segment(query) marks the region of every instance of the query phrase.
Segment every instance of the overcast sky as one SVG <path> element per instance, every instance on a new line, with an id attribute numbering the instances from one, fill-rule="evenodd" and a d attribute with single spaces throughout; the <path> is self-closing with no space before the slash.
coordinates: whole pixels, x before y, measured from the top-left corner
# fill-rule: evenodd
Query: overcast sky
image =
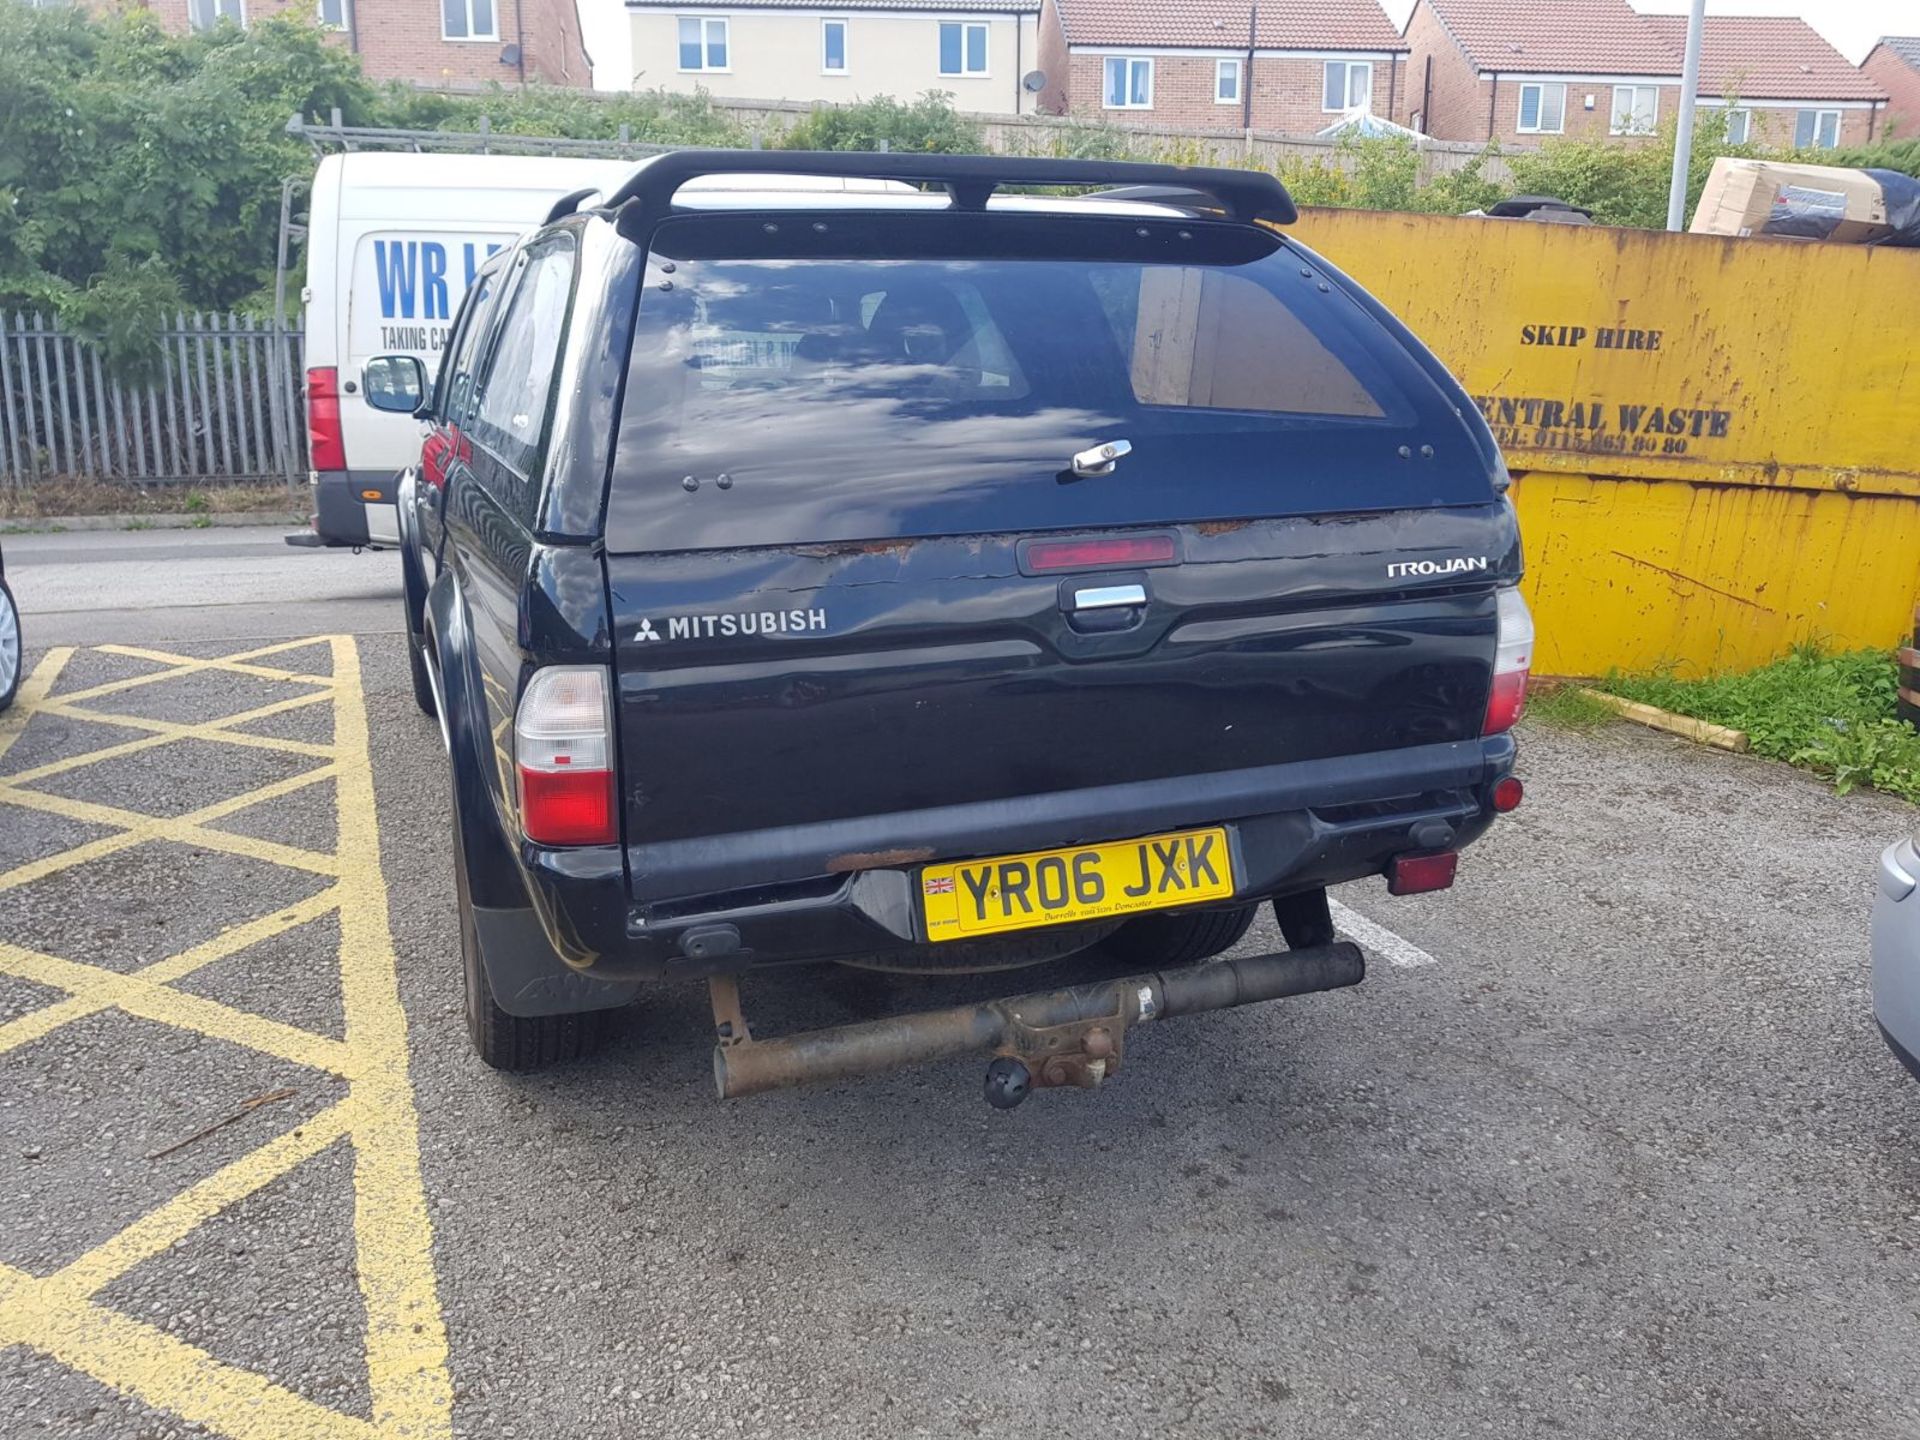
<path id="1" fill-rule="evenodd" d="M 1782 14 L 1803 16 L 1850 60 L 1858 64 L 1881 35 L 1920 33 L 1920 0 L 1766 0 L 1708 0 L 1710 14 Z M 631 82 L 630 40 L 623 0 L 578 0 L 587 46 L 595 61 L 596 84 L 603 89 L 625 89 Z M 1637 8 L 1650 12 L 1685 13 L 1690 0 L 1633 0 Z M 1383 0 L 1384 7 L 1397 24 L 1403 24 L 1414 0 Z"/>

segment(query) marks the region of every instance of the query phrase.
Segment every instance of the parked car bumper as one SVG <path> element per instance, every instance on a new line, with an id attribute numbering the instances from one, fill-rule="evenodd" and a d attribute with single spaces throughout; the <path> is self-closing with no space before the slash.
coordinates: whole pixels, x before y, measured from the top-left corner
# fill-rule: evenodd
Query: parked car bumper
<path id="1" fill-rule="evenodd" d="M 312 478 L 313 508 L 312 539 L 288 537 L 289 545 L 339 547 L 390 547 L 398 544 L 397 487 L 399 476 L 393 472 L 373 470 L 314 471 Z"/>
<path id="2" fill-rule="evenodd" d="M 1906 1068 L 1920 1078 L 1920 994 L 1920 855 L 1911 839 L 1903 839 L 1885 848 L 1879 860 L 1878 885 L 1872 924 L 1873 999 L 1876 1019 L 1891 1050 Z"/>
<path id="3" fill-rule="evenodd" d="M 1202 824 L 1225 823 L 1240 863 L 1235 897 L 1251 901 L 1379 874 L 1399 854 L 1464 846 L 1480 836 L 1492 822 L 1491 788 L 1513 769 L 1515 745 L 1508 735 L 1217 776 L 1186 777 L 1161 800 L 1116 786 L 1111 811 L 1099 813 L 1099 791 L 1037 797 L 996 833 L 934 845 L 927 860 L 1071 845 Z M 554 850 L 523 844 L 516 848 L 531 899 L 556 954 L 579 972 L 617 982 L 691 978 L 806 960 L 911 953 L 923 945 L 917 890 L 918 864 L 876 865 L 838 874 L 816 857 L 819 838 L 787 834 L 701 842 L 696 860 L 709 868 L 730 842 L 750 855 L 773 843 L 783 861 L 758 870 L 758 884 L 738 872 L 704 868 L 702 874 L 734 874 L 734 883 L 644 902 L 632 897 L 659 877 L 646 874 L 629 886 L 626 868 L 645 847 Z M 954 817 L 928 815 L 927 832 L 956 824 Z"/>

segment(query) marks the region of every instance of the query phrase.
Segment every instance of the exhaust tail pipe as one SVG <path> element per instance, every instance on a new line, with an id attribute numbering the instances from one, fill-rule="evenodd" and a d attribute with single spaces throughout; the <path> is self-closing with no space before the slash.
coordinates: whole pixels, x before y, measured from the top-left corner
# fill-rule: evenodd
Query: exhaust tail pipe
<path id="1" fill-rule="evenodd" d="M 1355 985 L 1364 978 L 1365 960 L 1357 945 L 1343 942 L 1268 955 L 1204 963 L 1193 967 L 818 1030 L 771 1040 L 754 1040 L 748 1031 L 731 981 L 715 983 L 715 1010 L 722 1038 L 714 1053 L 715 1084 L 723 1100 L 808 1083 L 839 1080 L 970 1053 L 992 1052 L 1000 1056 L 989 1076 L 989 1100 L 1001 1107 L 1019 1102 L 1029 1085 L 1094 1085 L 1120 1065 L 1125 1030 L 1132 1025 Z"/>

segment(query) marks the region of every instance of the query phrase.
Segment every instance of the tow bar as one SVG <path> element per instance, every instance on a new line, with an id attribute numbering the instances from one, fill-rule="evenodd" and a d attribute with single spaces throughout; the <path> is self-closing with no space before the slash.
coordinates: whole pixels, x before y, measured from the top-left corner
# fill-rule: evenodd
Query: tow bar
<path id="1" fill-rule="evenodd" d="M 800 1084 L 842 1079 L 973 1052 L 993 1052 L 985 1080 L 985 1099 L 996 1108 L 1011 1109 L 1035 1087 L 1095 1087 L 1121 1067 L 1127 1029 L 1132 1025 L 1354 985 L 1364 979 L 1365 961 L 1357 945 L 1341 942 L 1256 957 L 1204 963 L 1193 967 L 812 1031 L 770 1040 L 754 1040 L 741 1008 L 737 976 L 713 976 L 709 985 L 716 1028 L 715 1081 L 722 1100 Z"/>

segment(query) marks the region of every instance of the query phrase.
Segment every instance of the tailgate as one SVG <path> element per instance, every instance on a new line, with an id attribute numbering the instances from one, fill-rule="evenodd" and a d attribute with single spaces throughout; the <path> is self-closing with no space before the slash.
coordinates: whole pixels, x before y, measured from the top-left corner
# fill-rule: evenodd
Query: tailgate
<path id="1" fill-rule="evenodd" d="M 1123 571 L 1023 574 L 1019 536 L 608 559 L 617 628 L 618 705 L 628 840 L 636 855 L 657 846 L 808 826 L 837 836 L 838 853 L 813 857 L 813 874 L 923 858 L 912 816 L 945 807 L 1469 739 L 1480 733 L 1495 635 L 1493 568 L 1512 531 L 1503 506 L 1329 521 L 1281 520 L 1151 531 L 1175 537 L 1180 563 Z M 1491 568 L 1409 584 L 1387 566 L 1486 555 Z M 1132 586 L 1145 603 L 1079 610 L 1080 595 Z M 635 866 L 636 892 L 659 899 L 642 863 Z M 1059 834 L 1057 844 L 1123 837 L 1118 834 Z"/>

